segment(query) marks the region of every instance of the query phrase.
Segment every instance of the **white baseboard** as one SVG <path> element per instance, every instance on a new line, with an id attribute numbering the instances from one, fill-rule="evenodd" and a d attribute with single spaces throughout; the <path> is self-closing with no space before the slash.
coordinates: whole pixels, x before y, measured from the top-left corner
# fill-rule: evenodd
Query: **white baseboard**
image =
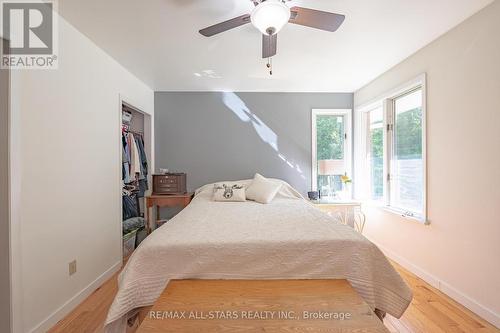
<path id="1" fill-rule="evenodd" d="M 38 333 L 45 332 L 55 325 L 58 321 L 65 317 L 69 313 L 107 280 L 122 267 L 122 261 L 119 261 L 102 274 L 95 280 L 65 303 L 40 323 L 29 331 L 31 333 Z"/>
<path id="2" fill-rule="evenodd" d="M 376 244 L 382 251 L 385 255 L 405 268 L 435 288 L 439 290 L 482 318 L 498 328 L 500 328 L 500 315 L 491 310 L 452 286 L 444 281 L 443 281 L 419 267 L 415 265 L 406 259 L 383 247 L 378 244 Z"/>

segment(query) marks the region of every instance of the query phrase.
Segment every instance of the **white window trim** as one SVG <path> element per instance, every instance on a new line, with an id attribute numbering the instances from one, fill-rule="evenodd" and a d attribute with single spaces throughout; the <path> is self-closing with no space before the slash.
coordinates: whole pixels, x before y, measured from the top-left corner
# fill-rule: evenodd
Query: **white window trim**
<path id="1" fill-rule="evenodd" d="M 382 108 L 383 118 L 383 122 L 382 126 L 386 128 L 384 106 L 384 101 L 382 100 L 375 103 L 372 103 L 361 111 L 359 109 L 355 116 L 355 140 L 354 173 L 355 180 L 354 183 L 354 197 L 359 200 L 362 200 L 372 206 L 379 206 L 385 204 L 385 196 L 387 192 L 386 182 L 383 183 L 383 190 L 384 198 L 377 200 L 371 199 L 371 197 L 364 197 L 360 194 L 368 194 L 366 183 L 370 181 L 367 177 L 368 169 L 366 158 L 366 152 L 368 145 L 368 139 L 365 132 L 364 134 L 362 129 L 365 129 L 367 124 L 365 123 L 364 114 Z M 386 155 L 384 155 L 384 165 L 383 174 L 387 174 L 386 162 Z M 384 130 L 383 144 L 385 148 L 387 138 L 386 137 L 386 131 Z"/>
<path id="2" fill-rule="evenodd" d="M 387 116 L 393 114 L 387 110 L 393 107 L 392 103 L 394 99 L 416 88 L 421 87 L 422 91 L 422 149 L 423 175 L 423 208 L 421 216 L 407 216 L 403 210 L 390 206 L 389 197 L 390 187 L 387 180 L 384 181 L 384 199 L 382 203 L 377 201 L 371 201 L 369 202 L 391 212 L 402 216 L 411 220 L 415 220 L 425 224 L 429 224 L 427 206 L 427 98 L 426 75 L 425 73 L 385 93 L 371 101 L 355 108 L 355 128 L 355 177 L 361 178 L 366 169 L 363 153 L 365 145 L 363 142 L 365 135 L 363 132 L 363 119 L 362 114 L 373 110 L 383 105 L 384 111 L 384 129 L 389 122 Z M 388 174 L 388 166 L 391 160 L 391 156 L 392 152 L 388 148 L 391 144 L 391 137 L 387 135 L 387 131 L 384 131 L 384 147 L 385 151 L 384 170 L 385 178 Z M 359 194 L 364 192 L 359 181 L 355 189 L 355 196 L 359 199 L 365 199 Z"/>
<path id="3" fill-rule="evenodd" d="M 317 142 L 316 144 L 317 136 L 316 121 L 318 115 L 338 115 L 345 116 L 344 132 L 346 138 L 344 141 L 344 151 L 346 163 L 346 169 L 348 176 L 352 177 L 352 146 L 353 142 L 351 134 L 352 132 L 352 109 L 312 109 L 311 116 L 312 142 L 312 170 L 311 187 L 313 191 L 317 191 Z"/>

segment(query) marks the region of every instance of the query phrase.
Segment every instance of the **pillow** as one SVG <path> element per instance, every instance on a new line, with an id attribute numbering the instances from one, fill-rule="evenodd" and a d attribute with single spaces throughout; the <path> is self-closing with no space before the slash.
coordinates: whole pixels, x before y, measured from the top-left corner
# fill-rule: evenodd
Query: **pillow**
<path id="1" fill-rule="evenodd" d="M 239 184 L 214 184 L 213 200 L 215 201 L 238 202 L 242 202 L 246 201 L 245 189 L 243 185 Z"/>
<path id="2" fill-rule="evenodd" d="M 257 173 L 254 178 L 252 182 L 246 190 L 246 195 L 247 199 L 259 202 L 265 204 L 270 203 L 274 198 L 280 189 L 283 184 L 276 182 L 274 182 L 264 177 Z"/>

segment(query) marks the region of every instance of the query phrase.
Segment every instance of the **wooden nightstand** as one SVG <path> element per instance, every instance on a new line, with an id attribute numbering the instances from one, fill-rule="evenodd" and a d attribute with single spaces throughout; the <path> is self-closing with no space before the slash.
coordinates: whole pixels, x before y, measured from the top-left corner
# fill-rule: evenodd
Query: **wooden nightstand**
<path id="1" fill-rule="evenodd" d="M 362 202 L 352 200 L 342 201 L 311 200 L 310 202 L 319 209 L 325 212 L 333 217 L 338 217 L 341 223 L 349 225 L 362 234 L 365 224 L 366 220 L 366 216 L 362 210 Z"/>
<path id="2" fill-rule="evenodd" d="M 180 207 L 184 208 L 190 203 L 195 193 L 184 193 L 186 194 L 164 195 L 151 195 L 145 197 L 145 212 L 146 228 L 148 235 L 152 231 L 149 211 L 152 207 L 156 207 L 156 218 L 153 225 L 156 227 L 156 222 L 160 217 L 160 207 Z"/>

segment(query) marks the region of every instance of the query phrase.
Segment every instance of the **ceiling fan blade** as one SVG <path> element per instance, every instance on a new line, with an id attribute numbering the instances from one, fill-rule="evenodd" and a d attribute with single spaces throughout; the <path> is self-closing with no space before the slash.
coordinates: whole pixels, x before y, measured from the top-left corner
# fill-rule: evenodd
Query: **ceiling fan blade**
<path id="1" fill-rule="evenodd" d="M 231 29 L 241 26 L 251 22 L 249 13 L 235 18 L 219 23 L 203 29 L 198 32 L 206 37 L 209 37 Z"/>
<path id="2" fill-rule="evenodd" d="M 289 21 L 291 23 L 305 26 L 323 30 L 327 31 L 334 32 L 341 26 L 345 19 L 345 15 L 338 14 L 322 11 L 306 8 L 296 6 L 291 8 L 291 17 Z"/>
<path id="3" fill-rule="evenodd" d="M 262 34 L 262 58 L 269 58 L 277 54 L 277 34 L 271 35 L 271 36 Z"/>

